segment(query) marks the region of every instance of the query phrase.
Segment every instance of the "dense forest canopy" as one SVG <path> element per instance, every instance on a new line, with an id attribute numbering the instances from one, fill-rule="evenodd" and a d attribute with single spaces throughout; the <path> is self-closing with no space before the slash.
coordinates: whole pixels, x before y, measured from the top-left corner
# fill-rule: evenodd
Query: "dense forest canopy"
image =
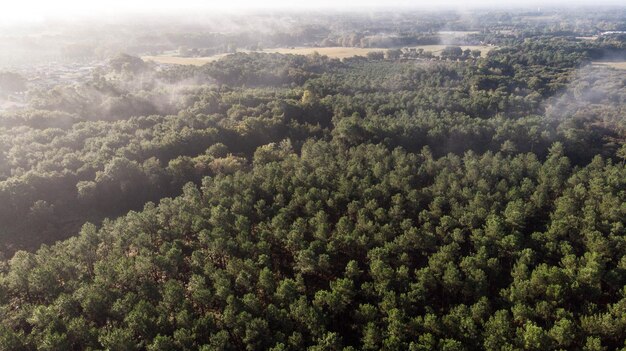
<path id="1" fill-rule="evenodd" d="M 616 33 L 587 38 L 601 31 L 625 30 L 626 11 L 585 12 L 565 10 L 545 14 L 498 11 L 473 13 L 467 20 L 449 12 L 428 21 L 416 14 L 357 16 L 322 16 L 316 26 L 305 20 L 289 38 L 271 30 L 258 35 L 274 44 L 360 46 L 392 49 L 340 60 L 318 54 L 298 55 L 238 52 L 201 66 L 159 65 L 134 56 L 152 48 L 112 56 L 81 81 L 38 87 L 11 70 L 0 72 L 0 94 L 22 98 L 24 108 L 4 110 L 0 120 L 0 350 L 613 350 L 626 348 L 626 71 L 604 64 L 626 59 L 626 36 Z M 194 34 L 181 30 L 166 36 L 171 44 L 210 49 L 252 37 L 244 32 Z M 403 47 L 438 42 L 441 30 L 468 32 L 438 56 Z M 496 46 L 484 55 L 460 47 L 477 41 Z"/>

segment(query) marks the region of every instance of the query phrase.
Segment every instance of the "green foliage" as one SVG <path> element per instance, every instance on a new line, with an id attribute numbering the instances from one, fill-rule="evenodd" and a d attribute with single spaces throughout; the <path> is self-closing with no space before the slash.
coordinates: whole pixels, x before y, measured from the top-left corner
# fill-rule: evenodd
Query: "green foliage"
<path id="1" fill-rule="evenodd" d="M 614 41 L 589 43 L 541 32 L 511 39 L 490 33 L 476 34 L 507 44 L 484 57 L 456 46 L 445 48 L 441 59 L 393 50 L 342 61 L 317 55 L 235 54 L 202 67 L 156 71 L 153 66 L 124 55 L 110 62 L 110 74 L 76 86 L 62 86 L 32 95 L 31 105 L 37 109 L 0 117 L 0 236 L 10 258 L 0 262 L 0 350 L 477 350 L 616 349 L 625 346 L 626 278 L 626 169 L 624 163 L 624 75 L 590 67 L 577 78 L 573 72 L 601 50 L 618 45 Z M 367 46 L 385 42 L 381 37 L 354 34 L 330 39 Z M 171 88 L 192 76 L 210 84 Z M 405 35 L 389 41 L 431 40 L 430 35 Z"/>
<path id="2" fill-rule="evenodd" d="M 306 142 L 298 156 L 292 152 L 270 162 L 255 162 L 250 170 L 204 179 L 202 187 L 186 186 L 182 196 L 105 223 L 100 230 L 87 225 L 80 236 L 32 254 L 18 251 L 0 280 L 5 303 L 21 307 L 3 310 L 2 343 L 29 349 L 41 344 L 51 349 L 82 345 L 115 349 L 278 349 L 285 348 L 338 349 L 351 346 L 357 349 L 464 349 L 471 347 L 490 349 L 612 348 L 623 344 L 623 259 L 625 245 L 619 233 L 626 211 L 599 212 L 605 202 L 624 202 L 624 177 L 611 176 L 626 173 L 624 165 L 601 161 L 573 170 L 557 144 L 543 164 L 530 154 L 508 156 L 498 153 L 451 155 L 439 159 L 366 143 L 350 148 L 330 142 Z M 574 201 L 599 204 L 588 209 L 564 204 L 571 195 Z M 533 200 L 545 191 L 547 200 Z M 547 174 L 545 167 L 558 167 Z"/>

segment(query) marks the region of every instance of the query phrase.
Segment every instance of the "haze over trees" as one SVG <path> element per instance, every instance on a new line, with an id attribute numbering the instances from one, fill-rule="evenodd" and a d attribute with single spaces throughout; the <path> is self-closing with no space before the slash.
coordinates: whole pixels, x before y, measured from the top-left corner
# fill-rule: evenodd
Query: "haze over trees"
<path id="1" fill-rule="evenodd" d="M 622 31 L 626 13 L 622 10 L 583 12 L 564 10 L 542 16 L 515 11 L 477 12 L 469 20 L 446 12 L 427 21 L 410 21 L 416 14 L 349 16 L 342 29 L 335 13 L 320 17 L 318 26 L 303 21 L 296 32 L 266 31 L 255 37 L 243 32 L 193 33 L 182 29 L 146 40 L 146 45 L 166 39 L 187 55 L 238 42 L 273 40 L 271 44 L 380 47 L 369 55 L 339 60 L 317 54 L 295 55 L 238 52 L 202 66 L 157 65 L 135 56 L 157 49 L 145 47 L 110 56 L 81 79 L 46 87 L 13 72 L 0 73 L 0 93 L 25 105 L 1 112 L 0 117 L 0 350 L 626 350 L 626 71 L 593 63 L 626 59 L 626 37 L 617 33 L 597 36 L 597 31 Z M 431 42 L 446 45 L 438 55 L 409 47 Z M 496 46 L 486 54 L 460 48 L 476 41 Z M 464 33 L 452 43 L 441 43 L 443 29 Z"/>

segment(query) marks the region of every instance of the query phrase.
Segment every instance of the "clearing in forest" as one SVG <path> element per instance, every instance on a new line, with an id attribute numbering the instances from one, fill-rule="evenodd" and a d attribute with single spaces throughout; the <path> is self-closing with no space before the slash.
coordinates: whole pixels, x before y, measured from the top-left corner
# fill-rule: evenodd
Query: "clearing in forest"
<path id="1" fill-rule="evenodd" d="M 295 47 L 291 48 L 273 48 L 256 51 L 257 52 L 305 55 L 311 54 L 315 52 L 329 57 L 342 59 L 357 56 L 366 56 L 369 52 L 389 50 L 386 48 L 368 48 L 346 47 Z M 194 65 L 199 66 L 219 59 L 229 54 L 218 54 L 205 57 L 181 57 L 173 55 L 143 56 L 143 61 L 151 61 L 164 64 Z M 432 52 L 435 56 L 439 56 L 447 45 L 423 45 L 419 46 L 412 46 L 409 48 L 421 49 Z M 472 50 L 480 50 L 483 56 L 496 47 L 492 46 L 480 45 L 459 45 L 463 50 L 467 49 Z M 240 51 L 243 52 L 251 52 L 249 51 Z"/>
<path id="2" fill-rule="evenodd" d="M 622 70 L 626 70 L 626 61 L 595 61 L 591 63 L 595 66 L 602 66 L 609 67 Z"/>

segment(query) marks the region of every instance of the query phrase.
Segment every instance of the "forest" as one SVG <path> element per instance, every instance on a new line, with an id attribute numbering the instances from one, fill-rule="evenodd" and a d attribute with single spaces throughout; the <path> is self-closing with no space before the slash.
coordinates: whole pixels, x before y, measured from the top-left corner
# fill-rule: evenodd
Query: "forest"
<path id="1" fill-rule="evenodd" d="M 127 53 L 115 54 L 82 82 L 28 88 L 20 74 L 0 71 L 0 95 L 27 90 L 25 108 L 0 112 L 0 350 L 507 350 L 626 350 L 626 71 L 595 63 L 604 60 L 626 60 L 626 35 L 617 33 L 581 40 L 595 29 L 625 30 L 626 11 L 572 15 L 560 23 L 530 24 L 519 14 L 481 14 L 487 28 L 469 35 L 463 42 L 486 41 L 498 46 L 484 55 L 451 46 L 439 57 L 395 48 L 428 41 L 444 25 L 430 22 L 405 28 L 411 16 L 401 17 L 398 39 L 371 46 L 391 49 L 376 54 L 339 60 L 318 54 L 294 55 L 237 52 L 202 66 L 158 65 Z M 372 22 L 353 21 L 351 31 L 303 32 L 341 46 L 349 35 L 362 38 L 345 46 L 369 45 L 365 33 Z M 383 17 L 370 19 L 382 28 L 389 25 Z"/>

